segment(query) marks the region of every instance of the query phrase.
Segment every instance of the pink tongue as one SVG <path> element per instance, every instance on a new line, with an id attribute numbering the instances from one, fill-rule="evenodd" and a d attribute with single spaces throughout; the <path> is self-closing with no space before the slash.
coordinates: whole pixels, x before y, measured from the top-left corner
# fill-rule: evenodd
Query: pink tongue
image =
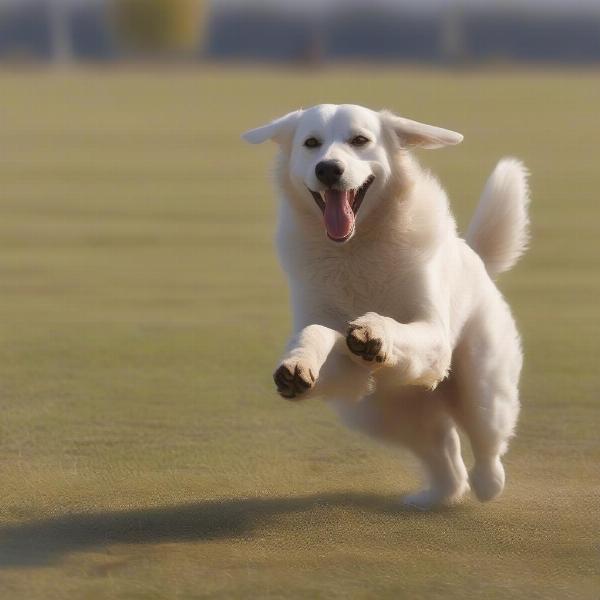
<path id="1" fill-rule="evenodd" d="M 352 191 L 347 191 L 327 190 L 325 193 L 325 209 L 324 213 L 326 229 L 329 237 L 335 240 L 341 240 L 349 236 L 353 229 L 355 218 L 350 204 Z"/>

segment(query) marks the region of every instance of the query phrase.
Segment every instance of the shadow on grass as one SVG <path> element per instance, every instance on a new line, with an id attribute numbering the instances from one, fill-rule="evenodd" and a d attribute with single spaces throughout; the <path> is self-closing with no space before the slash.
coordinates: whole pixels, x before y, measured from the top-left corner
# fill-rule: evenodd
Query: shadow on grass
<path id="1" fill-rule="evenodd" d="M 345 508 L 360 512 L 398 514 L 405 512 L 396 496 L 339 492 L 293 497 L 240 498 L 208 500 L 195 503 L 144 509 L 90 513 L 76 513 L 0 528 L 0 568 L 38 566 L 52 564 L 68 553 L 121 543 L 146 544 L 160 542 L 195 541 L 248 537 L 256 530 L 276 525 L 276 516 L 312 511 Z"/>

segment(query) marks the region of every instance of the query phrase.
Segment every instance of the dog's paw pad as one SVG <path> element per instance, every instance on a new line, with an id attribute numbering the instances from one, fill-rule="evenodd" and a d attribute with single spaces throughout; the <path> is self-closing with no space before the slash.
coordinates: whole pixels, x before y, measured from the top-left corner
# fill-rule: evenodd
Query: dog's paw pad
<path id="1" fill-rule="evenodd" d="M 346 342 L 349 349 L 352 353 L 360 357 L 364 360 L 370 362 L 384 363 L 386 360 L 386 355 L 383 351 L 383 339 L 377 336 L 368 325 L 362 325 L 351 323 L 349 326 L 346 338 Z"/>
<path id="2" fill-rule="evenodd" d="M 273 376 L 274 381 L 276 385 L 278 393 L 283 397 L 290 400 L 298 398 L 304 394 L 313 387 L 316 381 L 316 376 L 313 369 L 301 361 L 295 361 L 289 360 L 284 362 L 278 367 Z"/>

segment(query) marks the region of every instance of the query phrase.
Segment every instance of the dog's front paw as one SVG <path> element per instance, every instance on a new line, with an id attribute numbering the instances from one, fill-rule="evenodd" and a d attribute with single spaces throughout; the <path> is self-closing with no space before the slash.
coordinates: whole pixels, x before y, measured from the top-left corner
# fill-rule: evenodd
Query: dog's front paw
<path id="1" fill-rule="evenodd" d="M 273 378 L 276 385 L 278 393 L 283 397 L 290 400 L 297 399 L 306 394 L 316 383 L 317 375 L 315 367 L 311 365 L 309 361 L 301 358 L 290 358 L 283 361 L 274 373 Z"/>
<path id="2" fill-rule="evenodd" d="M 367 314 L 349 323 L 346 339 L 347 346 L 352 353 L 366 361 L 371 362 L 384 363 L 389 362 L 390 354 L 390 349 L 387 344 L 384 321 L 384 318 L 375 313 L 367 313 Z"/>

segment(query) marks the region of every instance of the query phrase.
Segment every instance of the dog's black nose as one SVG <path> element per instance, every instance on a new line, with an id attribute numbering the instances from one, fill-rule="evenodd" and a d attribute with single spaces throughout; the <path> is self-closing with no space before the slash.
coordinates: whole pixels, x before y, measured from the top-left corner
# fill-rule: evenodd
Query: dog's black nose
<path id="1" fill-rule="evenodd" d="M 337 160 L 326 160 L 318 162 L 315 168 L 316 177 L 324 184 L 330 187 L 338 183 L 344 171 L 345 167 L 341 161 Z"/>

